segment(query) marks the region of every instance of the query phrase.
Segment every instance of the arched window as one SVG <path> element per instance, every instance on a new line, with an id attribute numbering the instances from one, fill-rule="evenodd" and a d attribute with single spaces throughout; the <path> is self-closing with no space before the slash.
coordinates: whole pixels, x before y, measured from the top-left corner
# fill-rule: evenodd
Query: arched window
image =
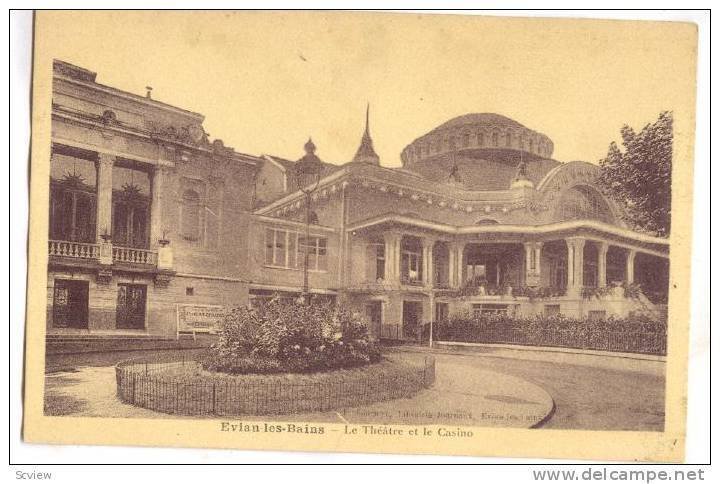
<path id="1" fill-rule="evenodd" d="M 200 238 L 200 230 L 201 226 L 200 222 L 201 208 L 200 197 L 198 193 L 192 189 L 188 189 L 183 192 L 182 200 L 181 229 L 182 236 L 185 240 L 192 241 L 198 241 Z"/>
<path id="2" fill-rule="evenodd" d="M 556 212 L 556 218 L 562 221 L 583 219 L 596 220 L 612 223 L 613 219 L 610 209 L 607 203 L 598 192 L 589 187 L 583 186 L 575 186 L 565 191 L 560 198 Z"/>
<path id="3" fill-rule="evenodd" d="M 534 141 L 535 140 L 531 139 L 529 141 L 529 150 L 527 151 L 534 152 Z"/>
<path id="4" fill-rule="evenodd" d="M 510 131 L 509 130 L 506 134 L 506 138 L 505 143 L 507 147 L 511 147 L 512 139 L 512 135 Z"/>
<path id="5" fill-rule="evenodd" d="M 499 136 L 497 132 L 493 132 L 492 135 L 492 145 L 495 147 L 499 146 Z"/>
<path id="6" fill-rule="evenodd" d="M 137 165 L 126 163 L 116 163 L 112 169 L 112 181 L 113 185 L 112 202 L 112 241 L 114 245 L 127 247 L 148 248 L 149 244 L 151 185 L 150 174 Z"/>
<path id="7" fill-rule="evenodd" d="M 96 242 L 96 183 L 97 173 L 95 162 L 88 160 L 53 152 L 51 159 L 50 172 L 50 219 L 49 234 L 51 239 L 85 242 Z M 109 230 L 109 227 L 102 227 L 99 231 Z"/>
<path id="8" fill-rule="evenodd" d="M 483 132 L 478 132 L 477 135 L 477 145 L 481 147 L 484 146 L 485 142 L 485 137 Z"/>

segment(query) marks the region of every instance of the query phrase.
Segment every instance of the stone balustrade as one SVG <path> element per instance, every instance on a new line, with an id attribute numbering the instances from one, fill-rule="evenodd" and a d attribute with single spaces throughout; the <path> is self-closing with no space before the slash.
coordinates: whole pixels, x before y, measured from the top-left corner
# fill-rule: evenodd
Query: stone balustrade
<path id="1" fill-rule="evenodd" d="M 112 258 L 113 262 L 122 262 L 138 264 L 157 265 L 157 255 L 156 251 L 136 248 L 113 246 L 112 251 Z"/>
<path id="2" fill-rule="evenodd" d="M 85 243 L 69 241 L 49 240 L 48 249 L 49 256 L 67 257 L 81 259 L 99 259 L 99 245 L 92 243 Z"/>
<path id="3" fill-rule="evenodd" d="M 75 242 L 72 241 L 48 240 L 48 255 L 52 257 L 63 257 L 76 259 L 95 260 L 101 260 L 101 249 L 100 244 Z M 153 250 L 127 247 L 112 246 L 112 262 L 119 262 L 148 265 L 157 265 L 158 261 L 157 252 Z"/>

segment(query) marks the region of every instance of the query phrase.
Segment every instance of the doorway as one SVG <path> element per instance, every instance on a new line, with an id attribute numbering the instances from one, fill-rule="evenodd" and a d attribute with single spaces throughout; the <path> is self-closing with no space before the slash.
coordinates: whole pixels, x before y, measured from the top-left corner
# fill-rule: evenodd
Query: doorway
<path id="1" fill-rule="evenodd" d="M 422 303 L 418 301 L 403 301 L 403 337 L 410 339 L 418 339 L 420 335 L 420 323 L 422 316 Z"/>
<path id="2" fill-rule="evenodd" d="M 87 281 L 56 279 L 54 284 L 53 305 L 53 327 L 59 328 L 88 329 L 88 302 L 89 284 Z"/>
<path id="3" fill-rule="evenodd" d="M 371 334 L 377 338 L 379 338 L 381 334 L 382 316 L 382 301 L 370 301 L 365 305 L 366 312 L 366 316 L 370 323 L 370 330 Z"/>
<path id="4" fill-rule="evenodd" d="M 148 286 L 135 284 L 118 284 L 117 306 L 116 313 L 116 327 L 119 329 L 145 329 L 146 292 Z"/>
<path id="5" fill-rule="evenodd" d="M 449 308 L 448 303 L 439 302 L 435 304 L 435 317 L 434 322 L 442 322 L 448 319 L 449 312 Z"/>

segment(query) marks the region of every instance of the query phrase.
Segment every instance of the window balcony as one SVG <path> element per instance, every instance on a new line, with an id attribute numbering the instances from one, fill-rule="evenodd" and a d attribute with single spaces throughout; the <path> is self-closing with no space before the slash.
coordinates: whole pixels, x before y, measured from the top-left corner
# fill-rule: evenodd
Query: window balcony
<path id="1" fill-rule="evenodd" d="M 72 260 L 97 262 L 101 262 L 101 249 L 100 244 L 68 241 L 60 240 L 49 240 L 48 245 L 48 256 L 55 258 L 61 258 L 67 260 Z M 146 266 L 156 266 L 158 261 L 157 251 L 130 247 L 112 246 L 112 263 L 125 263 Z"/>
<path id="2" fill-rule="evenodd" d="M 401 279 L 401 283 L 404 285 L 415 286 L 424 286 L 424 282 L 420 278 L 415 276 L 403 275 Z"/>
<path id="3" fill-rule="evenodd" d="M 157 252 L 152 250 L 127 247 L 113 246 L 112 251 L 112 257 L 113 263 L 119 262 L 124 263 L 138 264 L 155 266 L 157 263 Z"/>
<path id="4" fill-rule="evenodd" d="M 99 259 L 100 252 L 98 244 L 56 240 L 49 240 L 48 251 L 49 256 L 72 258 L 76 259 L 93 260 Z"/>

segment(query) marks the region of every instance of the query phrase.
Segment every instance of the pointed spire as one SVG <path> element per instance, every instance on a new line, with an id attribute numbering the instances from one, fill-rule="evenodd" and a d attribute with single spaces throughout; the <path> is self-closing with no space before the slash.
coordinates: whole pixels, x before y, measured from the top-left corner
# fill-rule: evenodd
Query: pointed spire
<path id="1" fill-rule="evenodd" d="M 366 121 L 365 130 L 362 137 L 360 145 L 352 161 L 353 162 L 371 163 L 374 164 L 379 165 L 379 156 L 375 153 L 371 136 L 369 130 L 369 102 L 366 109 Z"/>
<path id="2" fill-rule="evenodd" d="M 365 133 L 369 138 L 369 102 L 367 103 L 366 112 L 366 118 Z"/>

